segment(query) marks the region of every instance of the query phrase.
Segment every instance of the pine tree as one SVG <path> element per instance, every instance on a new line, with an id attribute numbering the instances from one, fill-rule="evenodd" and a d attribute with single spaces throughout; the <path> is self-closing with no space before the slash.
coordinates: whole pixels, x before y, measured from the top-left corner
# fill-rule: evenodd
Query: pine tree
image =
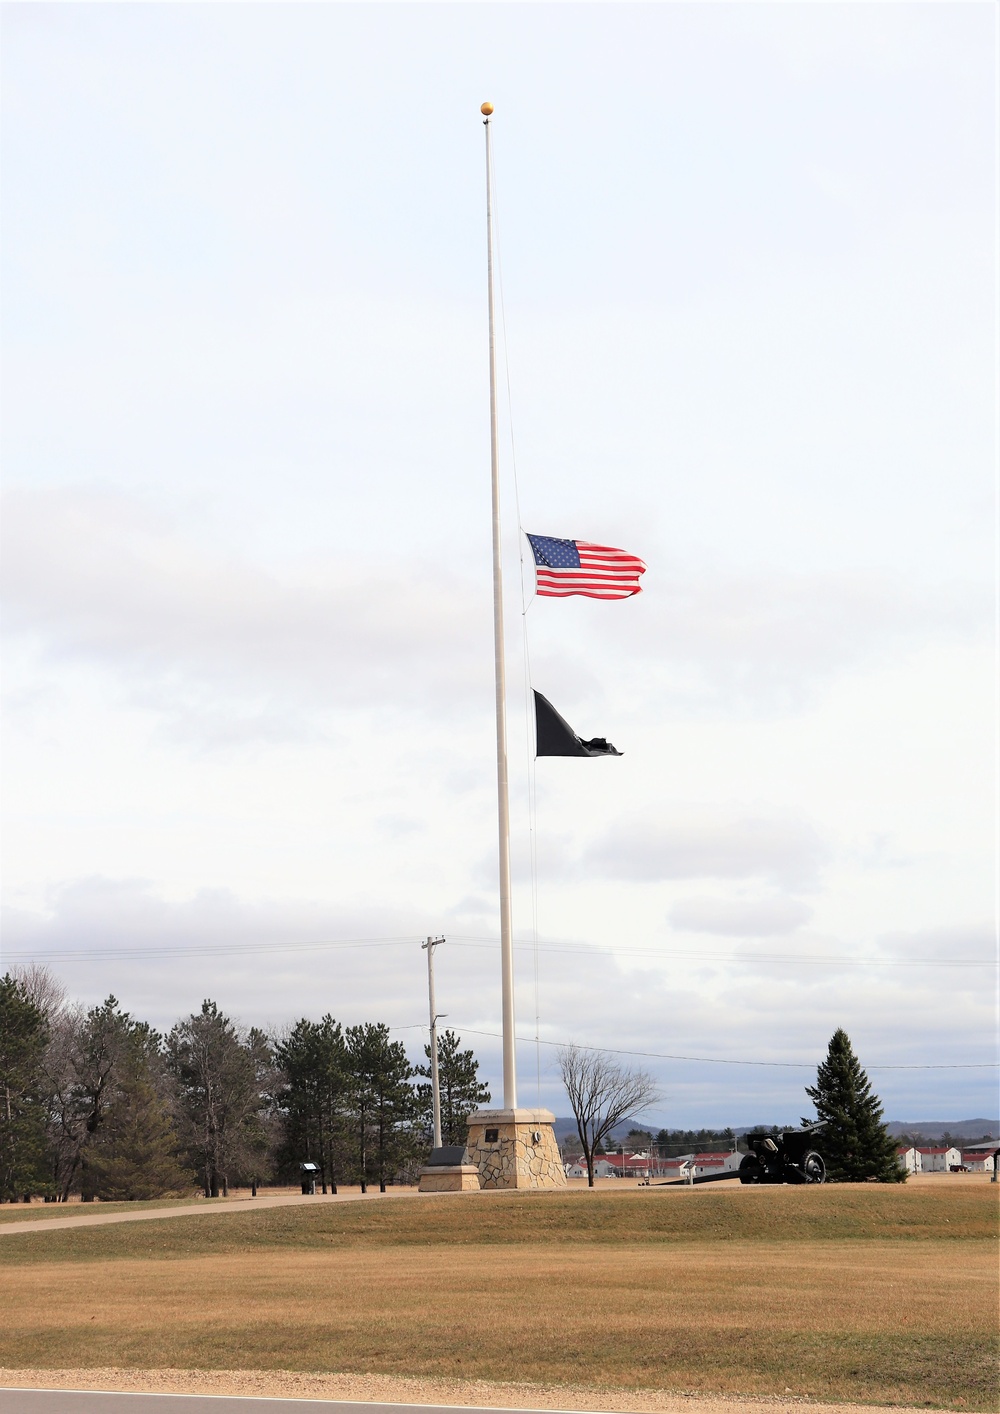
<path id="1" fill-rule="evenodd" d="M 88 1166 L 96 1196 L 107 1201 L 137 1201 L 153 1199 L 190 1187 L 192 1175 L 183 1171 L 177 1159 L 178 1138 L 167 1106 L 148 1077 L 139 1072 L 127 1078 L 118 1089 L 98 1136 L 88 1153 Z"/>
<path id="2" fill-rule="evenodd" d="M 221 1012 L 214 1001 L 205 1000 L 200 1011 L 175 1024 L 166 1041 L 166 1063 L 178 1087 L 182 1139 L 190 1164 L 200 1172 L 206 1197 L 227 1196 L 230 1181 L 259 1174 L 264 1161 L 268 1135 L 262 1118 L 271 1103 L 273 1079 L 270 1050 L 266 1037 L 254 1028 L 246 1033 Z"/>
<path id="3" fill-rule="evenodd" d="M 296 1165 L 304 1160 L 318 1162 L 323 1194 L 330 1190 L 335 1193 L 344 1172 L 348 1142 L 350 1087 L 345 1043 L 341 1025 L 327 1014 L 318 1024 L 303 1018 L 275 1045 L 275 1059 L 280 1073 L 277 1097 L 277 1107 L 283 1122 L 284 1138 L 280 1160 L 284 1166 Z"/>
<path id="4" fill-rule="evenodd" d="M 905 1182 L 907 1172 L 898 1161 L 896 1151 L 897 1142 L 888 1132 L 882 1121 L 882 1106 L 856 1056 L 845 1031 L 839 1027 L 830 1040 L 827 1058 L 818 1066 L 816 1086 L 805 1088 L 816 1109 L 816 1118 L 825 1124 L 819 1147 L 826 1162 L 828 1178 L 832 1181 L 857 1182 L 872 1180 L 883 1182 Z M 815 1122 L 804 1118 L 803 1125 Z"/>
<path id="5" fill-rule="evenodd" d="M 96 1180 L 90 1169 L 90 1153 L 100 1141 L 103 1126 L 125 1080 L 132 1075 L 147 1072 L 160 1055 L 161 1037 L 146 1023 L 137 1021 L 123 1010 L 113 994 L 102 1005 L 68 1018 L 68 1032 L 59 1048 L 63 1054 L 55 1069 L 61 1072 L 58 1093 L 53 1095 L 53 1106 L 58 1115 L 56 1126 L 61 1191 L 64 1202 L 73 1186 L 78 1185 L 84 1201 L 92 1201 L 97 1194 Z"/>
<path id="6" fill-rule="evenodd" d="M 368 1023 L 348 1028 L 345 1034 L 347 1067 L 350 1078 L 353 1105 L 355 1142 L 354 1167 L 364 1193 L 371 1178 L 377 1178 L 381 1192 L 385 1192 L 388 1179 L 406 1161 L 410 1135 L 403 1127 L 413 1114 L 413 1091 L 408 1083 L 413 1073 L 402 1043 L 389 1040 L 389 1027 L 382 1023 Z"/>
<path id="7" fill-rule="evenodd" d="M 191 1181 L 176 1162 L 177 1137 L 169 1104 L 170 1083 L 165 1071 L 162 1037 L 147 1024 L 136 1020 L 111 996 L 101 1005 L 85 1013 L 66 1013 L 57 1023 L 49 1057 L 52 1074 L 52 1123 L 54 1158 L 64 1201 L 73 1185 L 78 1185 L 83 1200 L 152 1198 L 186 1187 Z"/>
<path id="8" fill-rule="evenodd" d="M 447 1028 L 438 1038 L 438 1061 L 441 1108 L 442 1144 L 447 1145 L 465 1145 L 468 1134 L 467 1116 L 479 1107 L 491 1103 L 490 1088 L 480 1080 L 478 1074 L 479 1065 L 472 1050 L 459 1050 L 461 1038 Z M 432 1126 L 432 1086 L 428 1085 L 417 1086 L 417 1103 L 420 1117 L 429 1134 Z M 430 1078 L 430 1045 L 423 1047 L 428 1064 L 415 1067 L 415 1074 Z"/>
<path id="9" fill-rule="evenodd" d="M 45 1169 L 46 1087 L 43 1062 L 49 1032 L 45 1017 L 18 979 L 7 973 L 0 981 L 0 1201 L 17 1199 L 24 1195 L 50 1191 Z"/>

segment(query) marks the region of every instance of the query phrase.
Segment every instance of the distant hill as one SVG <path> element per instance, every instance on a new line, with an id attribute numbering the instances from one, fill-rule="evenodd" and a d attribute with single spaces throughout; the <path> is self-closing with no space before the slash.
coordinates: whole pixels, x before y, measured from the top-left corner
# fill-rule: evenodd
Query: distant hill
<path id="1" fill-rule="evenodd" d="M 918 1134 L 928 1139 L 935 1139 L 947 1132 L 956 1137 L 971 1139 L 1000 1137 L 1000 1119 L 973 1118 L 965 1120 L 904 1121 L 888 1121 L 886 1127 L 891 1135 L 896 1136 L 906 1133 Z M 554 1127 L 557 1140 L 577 1139 L 576 1121 L 572 1116 L 555 1118 Z M 616 1127 L 611 1136 L 612 1142 L 621 1142 L 635 1125 L 628 1121 Z M 733 1125 L 736 1136 L 741 1136 L 756 1125 Z M 654 1137 L 658 1126 L 652 1126 Z M 792 1120 L 789 1125 L 797 1125 L 797 1120 Z M 693 1124 L 686 1127 L 692 1128 L 699 1127 Z"/>
<path id="2" fill-rule="evenodd" d="M 1000 1136 L 1000 1120 L 996 1119 L 975 1118 L 967 1120 L 943 1121 L 915 1121 L 907 1122 L 893 1121 L 887 1122 L 886 1129 L 894 1136 L 906 1133 L 919 1134 L 929 1139 L 939 1138 L 946 1132 L 956 1137 L 968 1139 L 978 1139 L 982 1137 L 996 1138 Z"/>
<path id="3" fill-rule="evenodd" d="M 566 1137 L 578 1142 L 578 1133 L 576 1119 L 571 1117 L 557 1117 L 554 1122 L 554 1129 L 557 1141 L 563 1141 Z M 637 1126 L 631 1121 L 627 1121 L 615 1127 L 609 1136 L 612 1141 L 622 1141 L 630 1130 Z M 652 1131 L 654 1136 L 660 1126 L 653 1126 Z"/>

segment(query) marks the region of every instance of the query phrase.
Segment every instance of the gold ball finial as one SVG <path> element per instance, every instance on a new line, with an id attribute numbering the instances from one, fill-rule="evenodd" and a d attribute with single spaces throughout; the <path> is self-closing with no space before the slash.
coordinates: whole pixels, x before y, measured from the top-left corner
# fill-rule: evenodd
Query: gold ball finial
<path id="1" fill-rule="evenodd" d="M 488 117 L 492 115 L 494 111 L 494 105 L 489 102 L 484 102 L 481 106 L 481 112 L 484 116 Z"/>

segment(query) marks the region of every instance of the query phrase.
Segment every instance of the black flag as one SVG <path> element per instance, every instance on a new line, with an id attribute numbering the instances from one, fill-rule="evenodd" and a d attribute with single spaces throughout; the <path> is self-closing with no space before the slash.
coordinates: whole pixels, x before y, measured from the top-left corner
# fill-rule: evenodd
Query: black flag
<path id="1" fill-rule="evenodd" d="M 564 756 L 575 757 L 618 756 L 622 755 L 606 739 L 598 738 L 584 740 L 575 734 L 570 726 L 541 693 L 534 691 L 536 727 L 536 756 Z"/>

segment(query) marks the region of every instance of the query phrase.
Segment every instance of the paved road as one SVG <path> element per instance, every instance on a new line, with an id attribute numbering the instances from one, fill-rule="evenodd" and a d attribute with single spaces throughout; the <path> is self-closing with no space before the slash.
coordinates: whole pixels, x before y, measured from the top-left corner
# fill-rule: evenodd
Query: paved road
<path id="1" fill-rule="evenodd" d="M 91 1211 L 84 1215 L 62 1218 L 49 1217 L 0 1223 L 0 1237 L 25 1232 L 43 1232 L 108 1224 L 236 1213 L 304 1204 L 312 1205 L 330 1203 L 381 1201 L 391 1198 L 418 1197 L 434 1197 L 438 1195 L 419 1195 L 415 1189 L 396 1189 L 381 1195 L 377 1190 L 364 1195 L 358 1192 L 323 1195 L 292 1195 L 224 1200 L 215 1205 L 211 1200 L 192 1206 L 109 1213 Z"/>
<path id="2" fill-rule="evenodd" d="M 560 1414 L 552 1410 L 542 1411 L 499 1409 L 484 1407 L 419 1405 L 400 1403 L 168 1394 L 116 1393 L 46 1390 L 25 1390 L 0 1387 L 0 1411 L 4 1414 L 311 1414 L 325 1410 L 332 1414 L 422 1414 Z M 750 1414 L 802 1414 L 802 1406 L 795 1397 L 787 1401 L 779 1397 L 706 1396 L 679 1396 L 659 1406 L 662 1414 L 669 1408 L 676 1414 L 733 1414 L 740 1409 Z M 809 1406 L 811 1414 L 916 1414 L 912 1407 L 814 1404 Z"/>
<path id="3" fill-rule="evenodd" d="M 402 1404 L 217 1396 L 0 1389 L 0 1410 L 5 1414 L 293 1414 L 296 1409 L 306 1413 L 325 1411 L 335 1414 L 412 1414 L 416 1408 L 423 1414 L 511 1414 L 510 1410 L 470 1410 L 466 1407 L 420 1406 Z"/>

